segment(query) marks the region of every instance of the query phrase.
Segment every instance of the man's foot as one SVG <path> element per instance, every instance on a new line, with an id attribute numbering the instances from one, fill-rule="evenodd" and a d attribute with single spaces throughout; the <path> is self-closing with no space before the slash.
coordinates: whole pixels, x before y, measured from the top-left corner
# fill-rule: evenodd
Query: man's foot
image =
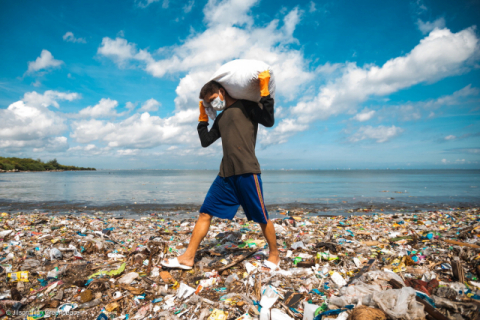
<path id="1" fill-rule="evenodd" d="M 281 259 L 280 258 L 279 254 L 273 255 L 275 254 L 270 254 L 268 259 L 266 260 L 273 263 L 276 265 L 278 265 Z"/>
<path id="2" fill-rule="evenodd" d="M 179 263 L 183 265 L 190 266 L 188 267 L 193 267 L 194 263 L 194 257 L 192 258 L 184 257 L 186 256 L 182 255 L 177 257 Z"/>
<path id="3" fill-rule="evenodd" d="M 281 260 L 278 254 L 277 255 L 271 254 L 270 253 L 268 260 L 266 261 L 264 261 L 264 268 L 263 266 L 261 270 L 263 271 L 267 271 L 271 272 L 276 271 L 279 269 L 280 269 L 280 262 Z"/>

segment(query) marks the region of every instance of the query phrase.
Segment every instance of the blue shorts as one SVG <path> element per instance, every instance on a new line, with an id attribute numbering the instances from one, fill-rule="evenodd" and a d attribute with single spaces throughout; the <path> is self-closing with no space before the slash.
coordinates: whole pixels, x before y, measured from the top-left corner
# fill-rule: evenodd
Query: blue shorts
<path id="1" fill-rule="evenodd" d="M 266 224 L 268 220 L 268 214 L 264 204 L 262 183 L 260 174 L 244 174 L 242 175 L 236 175 L 224 178 L 219 176 L 213 182 L 200 209 L 200 213 L 206 213 L 215 217 L 232 220 L 234 217 L 240 205 L 241 205 L 248 220 L 252 220 L 258 223 L 262 223 Z"/>

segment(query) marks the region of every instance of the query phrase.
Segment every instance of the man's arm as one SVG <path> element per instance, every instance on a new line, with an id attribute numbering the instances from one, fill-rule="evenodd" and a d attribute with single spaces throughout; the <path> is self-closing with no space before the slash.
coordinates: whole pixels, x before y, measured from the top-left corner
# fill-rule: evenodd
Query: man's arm
<path id="1" fill-rule="evenodd" d="M 263 107 L 262 109 L 256 102 L 252 108 L 251 113 L 252 120 L 267 127 L 272 127 L 274 124 L 274 99 L 269 96 L 261 97 L 260 103 Z"/>
<path id="2" fill-rule="evenodd" d="M 205 111 L 202 100 L 200 101 L 199 106 L 200 111 L 199 122 L 197 129 L 201 143 L 202 147 L 207 147 L 217 140 L 220 136 L 220 132 L 218 128 L 218 121 L 219 117 L 216 118 L 212 127 L 210 131 L 208 129 L 208 117 Z"/>
<path id="3" fill-rule="evenodd" d="M 274 99 L 270 97 L 269 89 L 268 87 L 270 79 L 270 75 L 269 70 L 262 72 L 258 75 L 261 97 L 260 102 L 264 108 L 260 108 L 257 103 L 252 109 L 251 115 L 253 120 L 267 127 L 272 127 L 274 124 Z"/>

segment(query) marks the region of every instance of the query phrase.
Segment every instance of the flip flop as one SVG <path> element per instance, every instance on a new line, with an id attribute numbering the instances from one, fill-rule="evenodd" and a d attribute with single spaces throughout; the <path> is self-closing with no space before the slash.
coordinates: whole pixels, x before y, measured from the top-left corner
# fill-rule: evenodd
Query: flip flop
<path id="1" fill-rule="evenodd" d="M 280 267 L 281 259 L 278 264 L 275 264 L 267 260 L 263 260 L 265 261 L 263 262 L 264 266 L 270 269 L 270 273 L 271 272 L 277 271 L 277 269 L 281 270 Z"/>
<path id="2" fill-rule="evenodd" d="M 179 262 L 177 258 L 172 258 L 174 259 L 169 259 L 167 263 L 163 260 L 162 259 L 161 265 L 168 268 L 178 268 L 186 270 L 191 270 L 192 268 L 192 267 L 181 264 Z"/>

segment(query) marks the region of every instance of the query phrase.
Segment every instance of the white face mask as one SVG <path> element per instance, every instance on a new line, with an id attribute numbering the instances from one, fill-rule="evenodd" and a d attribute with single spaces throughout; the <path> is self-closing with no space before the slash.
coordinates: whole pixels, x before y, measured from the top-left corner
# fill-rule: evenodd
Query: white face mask
<path id="1" fill-rule="evenodd" d="M 214 110 L 219 111 L 223 110 L 225 107 L 225 101 L 220 99 L 221 98 L 217 96 L 215 99 L 210 102 L 210 104 Z"/>

